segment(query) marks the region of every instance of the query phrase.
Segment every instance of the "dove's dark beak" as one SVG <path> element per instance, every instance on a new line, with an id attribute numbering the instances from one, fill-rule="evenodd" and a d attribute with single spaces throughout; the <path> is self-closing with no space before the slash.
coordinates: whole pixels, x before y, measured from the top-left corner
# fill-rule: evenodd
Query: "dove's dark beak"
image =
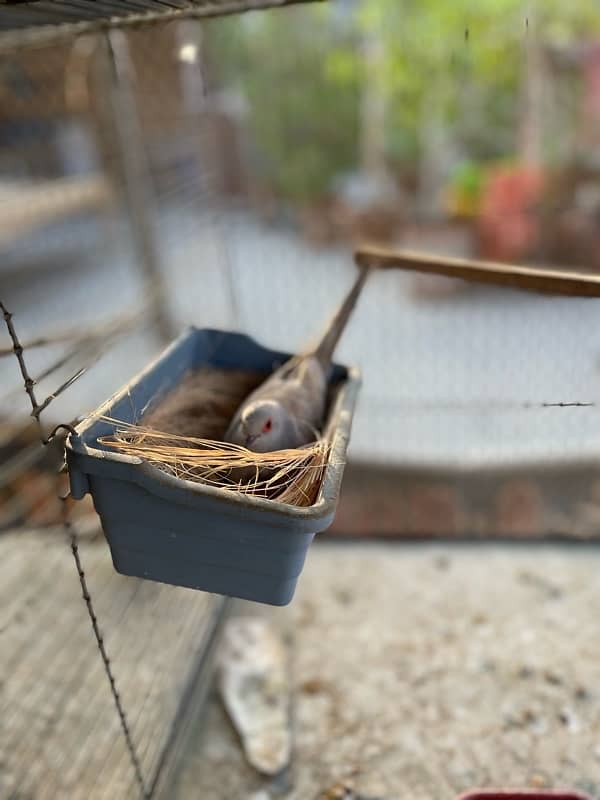
<path id="1" fill-rule="evenodd" d="M 251 436 L 253 435 L 247 435 L 245 443 L 245 447 L 250 450 L 251 445 L 259 438 L 257 435 Z"/>

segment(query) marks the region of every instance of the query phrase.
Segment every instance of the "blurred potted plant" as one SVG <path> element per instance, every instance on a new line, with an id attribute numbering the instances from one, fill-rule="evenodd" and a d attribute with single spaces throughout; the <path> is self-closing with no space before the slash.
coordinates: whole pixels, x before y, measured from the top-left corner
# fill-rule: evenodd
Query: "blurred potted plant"
<path id="1" fill-rule="evenodd" d="M 477 237 L 479 254 L 485 258 L 501 261 L 513 261 L 528 258 L 535 253 L 539 245 L 540 227 L 538 216 L 544 185 L 544 175 L 542 169 L 517 163 L 508 163 L 489 169 L 482 192 L 480 209 L 477 222 Z"/>
<path id="2" fill-rule="evenodd" d="M 485 169 L 482 164 L 472 161 L 464 161 L 457 165 L 450 179 L 445 195 L 445 203 L 447 211 L 450 217 L 459 221 L 474 221 L 479 213 L 485 180 Z"/>

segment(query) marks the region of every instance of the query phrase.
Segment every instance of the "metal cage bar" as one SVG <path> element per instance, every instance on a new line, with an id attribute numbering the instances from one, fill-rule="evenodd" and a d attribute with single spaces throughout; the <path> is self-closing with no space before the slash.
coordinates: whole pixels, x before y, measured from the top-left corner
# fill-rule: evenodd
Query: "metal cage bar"
<path id="1" fill-rule="evenodd" d="M 0 48 L 43 43 L 57 39 L 124 26 L 137 26 L 187 18 L 205 18 L 225 16 L 249 11 L 281 7 L 310 2 L 323 2 L 323 0 L 180 0 L 167 2 L 163 0 L 120 0 L 119 4 L 111 0 L 71 0 L 67 3 L 56 0 L 26 0 L 15 4 L 5 0 L 0 0 Z"/>

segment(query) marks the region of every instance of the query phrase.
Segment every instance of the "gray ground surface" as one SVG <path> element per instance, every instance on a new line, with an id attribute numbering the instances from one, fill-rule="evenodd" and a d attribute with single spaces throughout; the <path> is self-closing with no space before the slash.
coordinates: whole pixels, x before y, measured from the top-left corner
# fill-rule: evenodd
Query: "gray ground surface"
<path id="1" fill-rule="evenodd" d="M 61 535 L 20 532 L 0 535 L 0 799 L 5 800 L 120 800 L 137 796 L 135 779 L 81 593 L 69 546 Z M 215 607 L 214 596 L 124 577 L 114 572 L 106 542 L 81 542 L 81 557 L 100 624 L 145 777 L 150 778 L 156 768 L 184 690 Z"/>
<path id="2" fill-rule="evenodd" d="M 266 611 L 289 637 L 295 708 L 295 755 L 290 775 L 274 783 L 262 780 L 246 766 L 235 734 L 216 699 L 195 734 L 178 788 L 177 800 L 265 800 L 280 796 L 295 800 L 313 800 L 340 780 L 368 797 L 401 800 L 448 800 L 473 786 L 563 786 L 600 796 L 600 660 L 597 655 L 600 551 L 596 548 L 547 546 L 320 545 L 312 548 L 294 603 L 286 609 Z M 245 613 L 264 611 L 246 606 Z"/>
<path id="3" fill-rule="evenodd" d="M 350 454 L 359 459 L 392 463 L 489 462 L 527 458 L 575 459 L 599 453 L 600 437 L 597 408 L 522 408 L 523 403 L 594 402 L 600 392 L 598 302 L 588 300 L 547 298 L 504 291 L 474 289 L 439 301 L 414 300 L 410 276 L 388 273 L 375 276 L 339 350 L 339 359 L 360 365 L 365 376 Z M 265 227 L 243 214 L 225 214 L 216 226 L 214 219 L 183 206 L 163 212 L 158 229 L 170 295 L 170 306 L 178 327 L 186 325 L 238 327 L 272 346 L 293 350 L 312 340 L 353 278 L 350 254 L 342 249 L 313 249 L 289 230 Z M 106 319 L 132 306 L 140 292 L 131 253 L 123 244 L 126 232 L 106 225 L 97 230 L 69 225 L 67 240 L 85 244 L 85 261 L 75 257 L 76 268 L 68 269 L 48 235 L 36 248 L 28 241 L 31 262 L 39 263 L 41 249 L 55 260 L 33 277 L 23 271 L 19 278 L 0 275 L 0 289 L 24 337 L 55 327 Z M 90 411 L 144 365 L 160 346 L 147 332 L 133 337 L 112 351 L 52 408 L 55 420 Z M 0 362 L 1 392 L 17 385 L 16 363 L 6 359 Z M 37 373 L 56 353 L 36 350 L 28 358 Z M 17 391 L 0 409 L 25 410 L 25 397 Z M 56 388 L 56 377 L 40 386 L 40 397 Z M 409 244 L 429 248 L 432 243 L 415 235 Z"/>

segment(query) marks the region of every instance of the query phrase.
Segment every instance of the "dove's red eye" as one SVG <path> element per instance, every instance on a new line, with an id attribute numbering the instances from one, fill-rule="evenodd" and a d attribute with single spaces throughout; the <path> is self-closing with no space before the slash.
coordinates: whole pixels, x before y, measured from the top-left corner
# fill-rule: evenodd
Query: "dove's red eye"
<path id="1" fill-rule="evenodd" d="M 272 428 L 272 420 L 269 418 L 266 422 L 263 427 L 263 433 L 268 433 Z"/>

